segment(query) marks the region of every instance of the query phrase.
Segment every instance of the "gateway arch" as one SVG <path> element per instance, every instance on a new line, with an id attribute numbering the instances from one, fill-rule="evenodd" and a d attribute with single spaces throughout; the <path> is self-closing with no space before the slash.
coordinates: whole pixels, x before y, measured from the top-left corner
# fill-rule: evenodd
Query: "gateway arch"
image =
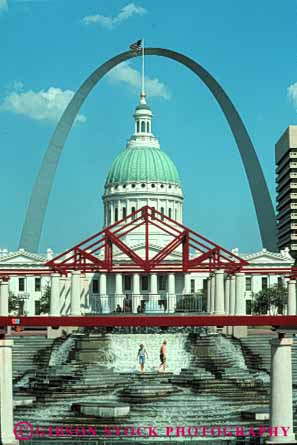
<path id="1" fill-rule="evenodd" d="M 264 247 L 272 251 L 277 251 L 276 218 L 272 202 L 262 169 L 248 133 L 236 109 L 226 93 L 216 80 L 200 65 L 192 59 L 180 53 L 165 48 L 145 48 L 145 55 L 152 55 L 161 56 L 175 60 L 191 70 L 204 82 L 219 104 L 228 122 L 234 137 L 244 165 L 250 188 L 257 217 L 262 243 Z M 33 188 L 23 227 L 19 244 L 19 248 L 23 248 L 28 251 L 34 252 L 38 251 L 39 244 L 50 193 L 54 180 L 56 171 L 67 137 L 83 103 L 97 83 L 101 80 L 103 76 L 116 66 L 122 62 L 135 57 L 135 53 L 127 51 L 112 58 L 103 64 L 92 73 L 79 88 L 65 110 L 55 129 L 44 157 Z"/>

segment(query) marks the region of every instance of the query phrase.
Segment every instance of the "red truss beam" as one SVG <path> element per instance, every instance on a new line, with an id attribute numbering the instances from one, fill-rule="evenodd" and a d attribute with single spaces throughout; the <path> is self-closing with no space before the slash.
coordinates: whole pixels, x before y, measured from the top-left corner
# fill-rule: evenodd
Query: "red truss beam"
<path id="1" fill-rule="evenodd" d="M 118 315 L 82 316 L 45 316 L 4 317 L 0 317 L 0 327 L 17 325 L 31 327 L 36 326 L 49 326 L 53 327 L 66 326 L 89 327 L 102 326 L 106 327 L 139 326 L 155 326 L 159 327 L 176 326 L 215 326 L 219 327 L 228 326 L 267 326 L 289 328 L 296 328 L 297 324 L 297 316 L 287 316 L 281 315 L 272 316 L 268 315 L 226 316 L 204 315 L 139 315 Z"/>
<path id="2" fill-rule="evenodd" d="M 219 268 L 230 274 L 240 271 L 246 274 L 273 275 L 281 275 L 297 280 L 297 267 L 270 268 L 252 267 L 249 263 L 231 252 L 149 206 L 145 206 L 95 234 L 42 265 L 42 268 L 13 269 L 7 268 L 0 269 L 0 279 L 7 279 L 12 276 L 38 276 L 49 275 L 54 271 L 65 275 L 72 270 L 79 270 L 83 273 L 104 272 L 111 272 L 130 273 L 134 272 L 143 273 L 155 272 L 164 273 L 198 272 L 209 273 Z M 150 230 L 153 226 L 168 237 L 169 241 L 161 250 L 150 258 Z M 124 237 L 139 230 L 142 226 L 144 254 L 143 258 L 126 244 Z M 117 260 L 115 256 L 114 247 L 125 256 L 123 260 Z M 175 250 L 181 259 L 173 260 L 168 258 Z"/>
<path id="3" fill-rule="evenodd" d="M 233 273 L 240 270 L 244 267 L 248 266 L 248 262 L 183 225 L 173 220 L 152 207 L 145 206 L 140 209 L 128 215 L 124 218 L 83 241 L 46 263 L 49 268 L 64 274 L 72 270 L 81 270 L 83 273 L 101 271 L 113 272 L 117 271 L 128 272 L 132 270 L 140 272 L 165 272 L 171 271 L 178 272 L 211 271 L 218 268 L 223 268 L 226 272 Z M 169 238 L 169 242 L 156 254 L 150 259 L 150 229 L 152 225 Z M 125 236 L 137 231 L 143 235 L 144 256 L 143 258 L 125 243 Z M 173 262 L 168 261 L 168 256 L 181 247 L 178 253 L 181 259 Z M 115 260 L 115 253 L 113 247 L 117 248 L 120 253 L 124 255 L 124 260 Z M 138 231 L 143 225 L 143 232 Z"/>

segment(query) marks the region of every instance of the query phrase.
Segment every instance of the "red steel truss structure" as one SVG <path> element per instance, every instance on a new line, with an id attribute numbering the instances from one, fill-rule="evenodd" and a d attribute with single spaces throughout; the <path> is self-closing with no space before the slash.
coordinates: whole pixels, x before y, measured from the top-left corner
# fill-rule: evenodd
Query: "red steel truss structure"
<path id="1" fill-rule="evenodd" d="M 119 221 L 109 226 L 45 263 L 43 268 L 14 269 L 10 268 L 0 268 L 0 279 L 5 280 L 12 276 L 35 275 L 35 276 L 48 275 L 55 272 L 65 275 L 74 270 L 79 270 L 83 273 L 106 272 L 115 272 L 128 273 L 137 272 L 148 273 L 211 272 L 217 269 L 222 269 L 230 275 L 240 271 L 246 274 L 273 275 L 283 275 L 297 280 L 297 268 L 292 267 L 276 268 L 263 268 L 250 266 L 248 262 L 219 245 L 172 219 L 150 206 L 146 206 L 128 215 Z M 168 236 L 168 243 L 156 253 L 152 254 L 151 231 L 156 230 Z M 136 253 L 125 241 L 126 236 L 137 232 L 142 234 L 143 255 Z M 177 259 L 173 260 L 168 257 L 175 252 Z"/>
<path id="2" fill-rule="evenodd" d="M 177 222 L 150 206 L 145 206 L 83 241 L 46 263 L 52 270 L 61 274 L 66 274 L 72 270 L 79 270 L 84 273 L 89 272 L 143 272 L 147 273 L 154 272 L 183 272 L 212 271 L 216 269 L 223 269 L 228 273 L 235 273 L 249 264 L 236 255 L 183 225 Z M 160 235 L 165 234 L 168 238 L 168 243 L 158 252 L 153 254 L 150 248 L 150 230 L 157 230 Z M 125 243 L 125 236 L 140 232 L 143 239 L 142 256 Z M 178 259 L 173 261 L 168 259 L 173 252 L 177 253 Z"/>

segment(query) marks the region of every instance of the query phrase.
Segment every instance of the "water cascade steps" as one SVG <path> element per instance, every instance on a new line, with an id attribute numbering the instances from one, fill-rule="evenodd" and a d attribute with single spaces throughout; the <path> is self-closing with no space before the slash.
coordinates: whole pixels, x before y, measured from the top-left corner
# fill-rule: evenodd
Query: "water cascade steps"
<path id="1" fill-rule="evenodd" d="M 241 414 L 242 410 L 263 411 L 269 406 L 269 377 L 267 364 L 270 359 L 269 338 L 263 335 L 256 338 L 236 340 L 219 335 L 177 334 L 166 335 L 168 342 L 168 372 L 157 373 L 159 346 L 165 334 L 141 334 L 72 334 L 72 340 L 64 339 L 60 345 L 65 356 L 63 360 L 51 359 L 42 367 L 33 367 L 26 389 L 20 390 L 35 399 L 31 406 L 16 406 L 15 411 L 15 421 L 28 421 L 37 425 L 96 425 L 100 433 L 104 425 L 146 425 L 156 426 L 163 433 L 167 425 L 251 425 L 251 420 L 242 418 Z M 115 406 L 123 404 L 129 406 L 129 412 L 119 420 L 91 414 L 98 412 L 100 404 Z M 140 341 L 144 342 L 148 350 L 152 364 L 147 366 L 145 374 L 139 374 L 136 358 L 137 347 Z M 78 404 L 90 404 L 98 409 L 88 411 L 90 415 L 84 414 L 77 409 Z M 296 369 L 297 349 L 294 344 L 293 353 L 293 369 Z M 297 402 L 297 391 L 294 390 L 294 408 Z M 24 373 L 28 370 L 28 362 L 24 361 Z M 59 357 L 59 352 L 55 349 L 55 357 Z M 17 372 L 22 372 L 20 363 Z M 40 349 L 44 349 L 44 344 L 40 344 Z M 258 356 L 257 361 L 253 361 L 254 356 Z M 68 340 L 68 346 L 63 343 Z M 174 366 L 170 366 L 174 360 Z"/>

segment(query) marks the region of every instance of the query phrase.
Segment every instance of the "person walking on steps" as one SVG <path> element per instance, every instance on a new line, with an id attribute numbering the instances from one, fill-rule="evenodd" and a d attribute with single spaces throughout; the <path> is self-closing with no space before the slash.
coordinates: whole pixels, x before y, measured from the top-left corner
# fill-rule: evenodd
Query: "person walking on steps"
<path id="1" fill-rule="evenodd" d="M 146 349 L 145 349 L 143 344 L 140 344 L 137 356 L 137 358 L 139 362 L 140 367 L 140 371 L 143 373 L 144 371 L 145 359 L 149 357 L 148 356 Z"/>
<path id="2" fill-rule="evenodd" d="M 161 370 L 162 369 L 164 373 L 167 366 L 166 362 L 167 354 L 166 350 L 167 346 L 167 342 L 168 341 L 164 340 L 161 346 L 160 351 L 160 361 L 161 363 L 159 367 L 159 373 Z"/>

